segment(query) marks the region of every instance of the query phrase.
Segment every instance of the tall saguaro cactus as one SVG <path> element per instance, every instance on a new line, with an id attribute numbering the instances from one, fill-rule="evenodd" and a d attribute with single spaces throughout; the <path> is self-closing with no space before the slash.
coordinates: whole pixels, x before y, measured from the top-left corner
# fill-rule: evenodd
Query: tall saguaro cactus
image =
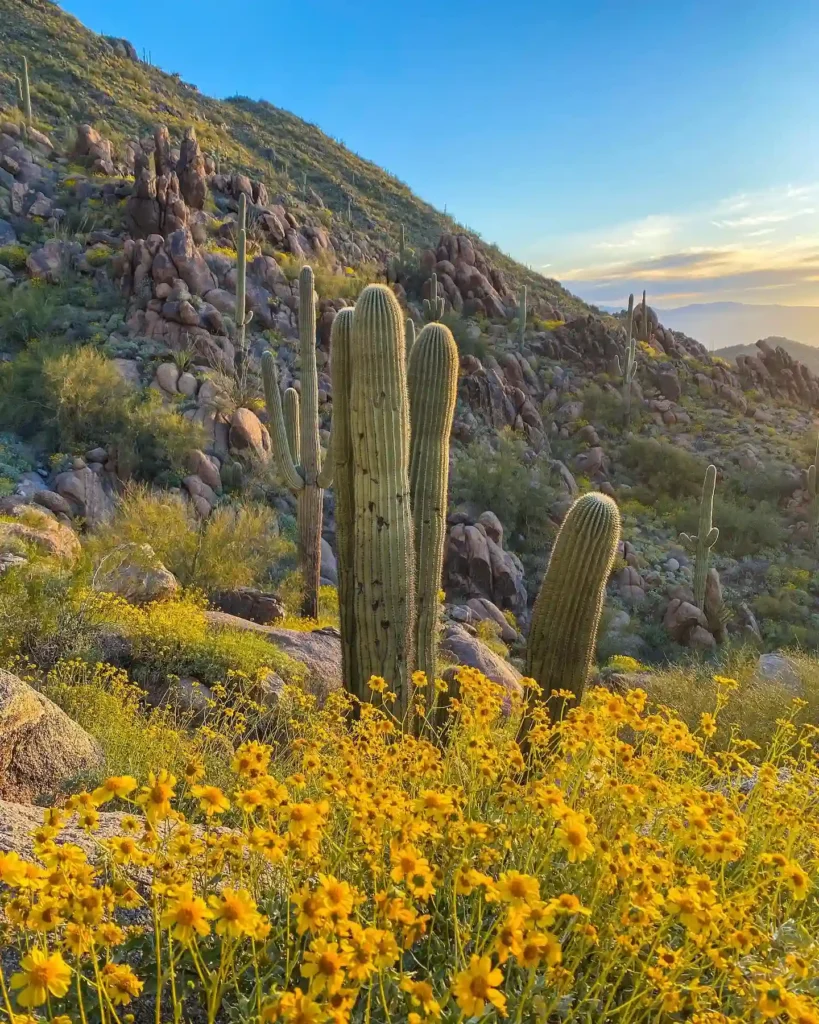
<path id="1" fill-rule="evenodd" d="M 333 423 L 331 435 L 331 447 L 334 463 L 334 477 L 339 612 L 342 643 L 342 668 L 345 685 L 360 699 L 366 698 L 357 669 L 355 629 L 354 548 L 355 541 L 354 510 L 354 468 L 350 410 L 352 382 L 352 341 L 354 312 L 351 307 L 339 311 L 332 325 L 331 338 L 331 374 L 333 389 Z"/>
<path id="2" fill-rule="evenodd" d="M 527 315 L 527 286 L 523 285 L 519 300 L 518 322 L 518 341 L 522 346 L 525 340 L 525 335 Z"/>
<path id="3" fill-rule="evenodd" d="M 526 674 L 540 685 L 555 719 L 562 714 L 563 699 L 548 697 L 553 690 L 571 691 L 580 702 L 594 656 L 597 633 L 605 595 L 605 587 L 613 565 L 621 532 L 621 517 L 616 503 L 606 495 L 591 491 L 577 499 L 567 513 L 554 544 L 546 574 L 534 606 L 527 651 Z M 520 740 L 524 740 L 531 726 L 532 699 L 521 724 Z"/>
<path id="4" fill-rule="evenodd" d="M 408 362 L 416 341 L 416 333 L 415 324 L 411 317 L 407 317 L 405 322 L 406 340 L 406 356 Z"/>
<path id="5" fill-rule="evenodd" d="M 710 560 L 710 553 L 719 536 L 719 529 L 713 526 L 713 505 L 717 472 L 715 465 L 709 465 L 705 473 L 700 506 L 698 531 L 696 535 L 682 534 L 682 538 L 692 547 L 695 553 L 694 588 L 695 601 L 700 610 L 704 610 L 706 584 Z"/>
<path id="6" fill-rule="evenodd" d="M 350 425 L 354 464 L 354 518 L 355 634 L 356 670 L 362 687 L 371 676 L 382 676 L 399 696 L 395 710 L 399 718 L 410 719 L 412 708 L 411 680 L 415 619 L 415 564 L 409 478 L 410 427 L 406 377 L 404 322 L 401 309 L 392 291 L 384 285 L 369 285 L 362 293 L 355 307 L 353 319 L 352 374 Z"/>
<path id="7" fill-rule="evenodd" d="M 437 275 L 434 271 L 429 280 L 429 297 L 423 300 L 423 307 L 424 317 L 427 322 L 436 322 L 440 320 L 444 312 L 444 301 L 443 297 L 439 296 Z"/>
<path id="8" fill-rule="evenodd" d="M 637 361 L 636 356 L 636 341 L 633 330 L 634 296 L 630 293 L 628 307 L 627 332 L 627 341 L 625 359 L 625 365 L 623 373 L 623 401 L 625 425 L 628 429 L 631 419 L 632 387 L 636 372 Z"/>
<path id="9" fill-rule="evenodd" d="M 299 275 L 299 322 L 301 365 L 301 405 L 291 397 L 286 400 L 288 412 L 287 423 L 283 410 L 274 355 L 266 351 L 262 361 L 263 380 L 276 458 L 286 486 L 297 496 L 299 549 L 304 582 L 303 615 L 312 618 L 318 617 L 318 593 L 320 577 L 323 492 L 332 482 L 333 474 L 332 448 L 322 466 L 319 431 L 318 396 L 318 378 L 316 362 L 316 316 L 313 271 L 306 265 Z M 294 439 L 298 433 L 299 443 L 297 452 L 288 440 L 288 433 Z"/>
<path id="10" fill-rule="evenodd" d="M 435 681 L 438 613 L 438 594 L 442 572 L 445 536 L 449 456 L 449 439 L 457 396 L 458 350 L 450 330 L 442 324 L 428 324 L 421 332 L 411 354 L 408 371 L 411 424 L 410 488 L 413 516 L 417 581 L 417 664 L 427 677 L 426 707 L 429 713 L 434 711 L 436 699 Z"/>
<path id="11" fill-rule="evenodd" d="M 807 475 L 807 489 L 810 497 L 809 518 L 812 544 L 816 545 L 819 538 L 819 493 L 817 490 L 817 475 L 819 464 L 819 435 L 818 433 L 816 447 L 813 464 L 808 468 Z"/>
<path id="12" fill-rule="evenodd" d="M 21 85 L 23 110 L 27 128 L 32 127 L 32 109 L 30 87 L 27 57 L 23 57 L 23 61 Z"/>
<path id="13" fill-rule="evenodd" d="M 243 373 L 247 362 L 246 337 L 246 329 L 252 319 L 253 313 L 246 311 L 246 278 L 247 244 L 246 216 L 247 208 L 246 195 L 242 193 L 239 198 L 236 246 L 237 256 L 237 275 L 235 313 L 236 332 L 238 347 L 241 356 Z"/>
<path id="14" fill-rule="evenodd" d="M 646 299 L 646 292 L 644 289 L 642 296 L 641 311 L 642 319 L 643 341 L 649 343 L 651 339 L 651 332 L 648 314 L 648 309 Z"/>

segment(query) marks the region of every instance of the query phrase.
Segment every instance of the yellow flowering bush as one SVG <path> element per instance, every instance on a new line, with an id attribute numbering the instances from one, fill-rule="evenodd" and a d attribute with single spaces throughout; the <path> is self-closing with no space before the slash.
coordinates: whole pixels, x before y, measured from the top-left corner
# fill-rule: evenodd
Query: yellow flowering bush
<path id="1" fill-rule="evenodd" d="M 747 744 L 735 737 L 724 750 L 710 748 L 710 728 L 732 696 L 733 679 L 721 677 L 712 718 L 694 733 L 668 709 L 651 709 L 640 689 L 621 695 L 599 688 L 557 724 L 539 710 L 524 753 L 515 741 L 519 702 L 473 670 L 460 669 L 458 699 L 435 742 L 405 734 L 390 716 L 387 686 L 372 680 L 383 708 L 334 693 L 322 709 L 297 692 L 267 739 L 236 737 L 231 786 L 216 787 L 195 758 L 177 775 L 157 768 L 145 782 L 119 775 L 46 811 L 29 859 L 0 852 L 1 940 L 19 953 L 17 966 L 1 975 L 0 998 L 8 1019 L 119 1023 L 140 1009 L 139 1020 L 237 1020 L 302 1024 L 489 1020 L 607 1022 L 691 1021 L 700 1024 L 774 1020 L 808 1024 L 819 1021 L 819 903 L 819 776 L 816 727 L 797 728 L 784 715 L 768 749 L 752 765 Z M 87 831 L 90 853 L 60 837 L 70 818 Z M 111 809 L 122 813 L 113 832 L 102 828 Z"/>

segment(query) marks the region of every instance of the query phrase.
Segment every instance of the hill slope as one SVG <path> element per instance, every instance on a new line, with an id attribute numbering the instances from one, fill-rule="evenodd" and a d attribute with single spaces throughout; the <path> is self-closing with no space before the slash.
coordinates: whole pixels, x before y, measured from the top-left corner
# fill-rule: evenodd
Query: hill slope
<path id="1" fill-rule="evenodd" d="M 193 125 L 204 150 L 220 154 L 227 163 L 264 180 L 273 191 L 307 193 L 312 189 L 333 212 L 352 215 L 353 228 L 387 249 L 396 250 L 401 224 L 405 226 L 408 244 L 418 248 L 436 244 L 441 232 L 464 229 L 415 195 L 406 185 L 294 115 L 263 102 L 237 97 L 222 102 L 202 95 L 196 87 L 137 59 L 133 48 L 124 40 L 111 40 L 92 32 L 49 0 L 0 0 L 0 103 L 16 104 L 17 80 L 24 55 L 29 61 L 34 115 L 41 127 L 57 138 L 69 139 L 78 123 L 88 122 L 116 143 L 140 135 L 162 121 L 177 139 L 186 126 Z M 532 272 L 484 243 L 493 260 L 517 286 L 526 282 L 533 296 L 544 299 L 570 313 L 588 312 L 589 307 L 557 283 Z"/>
<path id="2" fill-rule="evenodd" d="M 791 338 L 808 345 L 819 345 L 819 307 L 716 302 L 690 305 L 662 310 L 663 321 L 674 330 L 678 330 L 697 338 L 710 349 L 720 346 L 753 344 L 756 339 L 770 336 Z"/>
<path id="3" fill-rule="evenodd" d="M 801 343 L 784 337 L 771 336 L 764 339 L 772 348 L 781 347 L 794 359 L 798 360 L 808 367 L 813 373 L 819 373 L 819 348 Z M 724 359 L 734 365 L 737 356 L 744 355 L 759 355 L 759 350 L 755 344 L 739 344 L 715 350 L 713 354 Z"/>

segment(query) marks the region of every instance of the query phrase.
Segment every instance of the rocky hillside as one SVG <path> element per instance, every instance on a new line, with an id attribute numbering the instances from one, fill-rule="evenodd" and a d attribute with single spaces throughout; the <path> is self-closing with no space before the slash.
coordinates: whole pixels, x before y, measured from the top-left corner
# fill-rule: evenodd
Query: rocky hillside
<path id="1" fill-rule="evenodd" d="M 771 336 L 761 340 L 767 348 L 774 349 L 781 348 L 795 361 L 802 362 L 813 374 L 819 374 L 819 347 L 794 341 L 788 338 Z M 716 357 L 721 358 L 733 366 L 739 356 L 755 356 L 759 354 L 759 342 L 753 345 L 734 345 L 717 349 L 712 354 Z"/>
<path id="2" fill-rule="evenodd" d="M 27 57 L 31 70 L 31 92 L 37 125 L 64 146 L 69 146 L 77 123 L 88 123 L 113 142 L 115 156 L 125 171 L 133 170 L 130 144 L 162 122 L 178 140 L 186 127 L 194 127 L 203 149 L 221 164 L 265 181 L 270 194 L 285 197 L 287 205 L 316 216 L 334 215 L 344 221 L 361 252 L 354 249 L 351 256 L 383 260 L 385 252 L 398 250 L 401 224 L 405 230 L 407 244 L 418 249 L 434 243 L 442 232 L 459 230 L 452 220 L 415 196 L 406 185 L 289 112 L 239 96 L 222 102 L 202 95 L 196 87 L 141 60 L 129 41 L 103 37 L 91 32 L 49 0 L 0 0 L 0 103 L 16 104 L 22 59 Z M 555 282 L 534 274 L 493 249 L 492 258 L 509 277 L 514 289 L 526 282 L 532 294 L 571 312 L 586 310 L 585 305 Z"/>

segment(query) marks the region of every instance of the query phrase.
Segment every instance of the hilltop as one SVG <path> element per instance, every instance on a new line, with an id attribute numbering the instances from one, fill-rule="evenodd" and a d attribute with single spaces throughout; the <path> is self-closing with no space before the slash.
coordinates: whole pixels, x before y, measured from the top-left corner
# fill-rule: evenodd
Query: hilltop
<path id="1" fill-rule="evenodd" d="M 819 374 L 819 350 L 816 346 L 804 344 L 785 337 L 768 337 L 763 339 L 766 344 L 774 348 L 780 347 L 785 351 L 795 360 L 799 360 L 813 372 Z M 744 344 L 715 349 L 712 355 L 722 358 L 731 364 L 735 363 L 737 356 L 757 356 L 759 351 L 756 344 Z"/>
<path id="2" fill-rule="evenodd" d="M 466 233 L 454 221 L 414 195 L 408 186 L 298 117 L 267 102 L 237 96 L 221 102 L 201 94 L 196 86 L 141 60 L 129 42 L 96 35 L 49 0 L 0 0 L 0 101 L 13 106 L 17 99 L 17 80 L 24 55 L 31 66 L 32 97 L 39 125 L 59 142 L 70 143 L 77 123 L 88 123 L 119 148 L 163 122 L 177 139 L 187 126 L 194 126 L 202 148 L 233 168 L 265 181 L 271 193 L 285 193 L 289 201 L 314 208 L 324 207 L 345 218 L 350 214 L 354 234 L 377 252 L 397 251 L 402 224 L 408 245 L 419 249 L 435 244 L 442 232 Z M 589 311 L 588 306 L 557 283 L 522 267 L 493 247 L 486 247 L 516 288 L 525 283 L 533 295 L 574 313 Z"/>

